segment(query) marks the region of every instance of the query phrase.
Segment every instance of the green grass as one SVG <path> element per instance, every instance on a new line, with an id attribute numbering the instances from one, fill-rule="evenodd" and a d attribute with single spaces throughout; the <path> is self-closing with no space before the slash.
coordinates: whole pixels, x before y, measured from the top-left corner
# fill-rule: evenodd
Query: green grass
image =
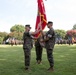
<path id="1" fill-rule="evenodd" d="M 42 60 L 42 64 L 39 64 L 41 65 L 36 64 L 36 60 L 35 49 L 33 48 L 31 52 L 31 71 L 29 72 L 25 71 L 24 68 L 24 55 L 23 51 L 22 46 L 10 46 L 6 45 L 8 46 L 3 45 L 5 46 L 0 45 L 0 75 L 76 75 L 76 45 L 70 45 L 72 46 L 66 45 L 56 45 L 54 49 L 54 53 L 55 67 L 54 65 L 55 71 L 51 73 L 52 72 L 49 72 L 45 71 L 49 68 L 49 64 L 47 58 L 46 51 L 44 48 Z"/>

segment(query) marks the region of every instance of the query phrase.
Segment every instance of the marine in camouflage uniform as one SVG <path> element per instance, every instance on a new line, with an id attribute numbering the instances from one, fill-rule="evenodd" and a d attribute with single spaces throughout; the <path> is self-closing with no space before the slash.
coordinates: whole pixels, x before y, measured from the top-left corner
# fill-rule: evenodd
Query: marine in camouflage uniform
<path id="1" fill-rule="evenodd" d="M 25 65 L 25 70 L 29 70 L 30 64 L 31 54 L 31 50 L 33 46 L 32 38 L 33 39 L 34 39 L 36 38 L 31 35 L 36 33 L 31 33 L 29 32 L 31 28 L 30 25 L 26 25 L 25 27 L 25 31 L 23 35 L 23 42 L 24 40 L 23 47 L 24 53 Z"/>
<path id="2" fill-rule="evenodd" d="M 35 42 L 35 44 L 36 56 L 37 63 L 40 64 L 42 60 L 42 53 L 43 49 L 41 45 L 40 44 L 40 36 Z"/>
<path id="3" fill-rule="evenodd" d="M 48 71 L 53 71 L 54 69 L 53 70 L 54 65 L 53 52 L 54 47 L 55 43 L 55 33 L 53 27 L 52 29 L 53 22 L 49 21 L 47 25 L 48 29 L 49 27 L 49 31 L 46 31 L 48 32 L 44 35 L 47 37 L 44 38 L 46 51 L 47 51 L 47 57 L 50 65 L 50 69 L 49 67 Z"/>

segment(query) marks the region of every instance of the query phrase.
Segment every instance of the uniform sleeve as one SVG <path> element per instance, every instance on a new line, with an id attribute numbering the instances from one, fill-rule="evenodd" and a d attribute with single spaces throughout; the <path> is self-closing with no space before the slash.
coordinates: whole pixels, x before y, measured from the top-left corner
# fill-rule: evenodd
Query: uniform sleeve
<path id="1" fill-rule="evenodd" d="M 29 33 L 29 37 L 30 36 L 32 40 L 34 38 L 33 34 L 32 36 L 30 31 Z"/>
<path id="2" fill-rule="evenodd" d="M 34 36 L 30 35 L 31 39 L 34 39 Z"/>
<path id="3" fill-rule="evenodd" d="M 49 30 L 46 35 L 48 39 L 49 38 L 52 38 L 53 36 L 54 31 L 53 30 Z"/>

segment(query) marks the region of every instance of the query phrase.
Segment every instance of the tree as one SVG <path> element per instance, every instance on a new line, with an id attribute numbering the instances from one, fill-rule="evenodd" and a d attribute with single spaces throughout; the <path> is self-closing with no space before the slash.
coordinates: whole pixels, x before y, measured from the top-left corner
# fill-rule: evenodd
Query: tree
<path id="1" fill-rule="evenodd" d="M 56 37 L 61 38 L 65 38 L 66 32 L 65 30 L 61 30 L 57 29 L 56 31 L 55 29 Z"/>
<path id="2" fill-rule="evenodd" d="M 3 41 L 3 37 L 0 37 L 0 43 L 1 45 Z"/>
<path id="3" fill-rule="evenodd" d="M 73 37 L 71 36 L 76 37 L 76 30 L 68 30 L 67 33 L 67 35 Z"/>
<path id="4" fill-rule="evenodd" d="M 0 32 L 0 37 L 5 37 L 9 34 L 5 32 Z"/>
<path id="5" fill-rule="evenodd" d="M 12 32 L 19 32 L 17 33 L 21 32 L 24 32 L 24 26 L 23 25 L 19 25 L 15 24 L 17 25 L 12 26 L 10 30 Z"/>
<path id="6" fill-rule="evenodd" d="M 73 27 L 73 30 L 76 30 L 76 23 Z"/>
<path id="7" fill-rule="evenodd" d="M 9 33 L 8 37 L 13 38 L 15 38 L 19 40 L 22 40 L 23 33 L 20 32 L 18 33 L 14 31 L 14 32 Z"/>
<path id="8" fill-rule="evenodd" d="M 10 30 L 12 32 L 10 33 L 9 33 L 8 37 L 15 38 L 19 40 L 21 40 L 23 35 L 24 30 L 24 26 L 23 25 L 19 25 L 15 24 L 17 25 L 12 26 Z"/>
<path id="9" fill-rule="evenodd" d="M 5 32 L 0 32 L 0 44 L 7 39 L 7 35 L 9 35 Z"/>

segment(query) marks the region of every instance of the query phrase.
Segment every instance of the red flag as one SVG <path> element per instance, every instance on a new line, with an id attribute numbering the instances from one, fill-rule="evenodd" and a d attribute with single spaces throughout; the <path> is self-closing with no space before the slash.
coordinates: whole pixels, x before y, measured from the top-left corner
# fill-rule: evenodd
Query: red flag
<path id="1" fill-rule="evenodd" d="M 42 29 L 42 31 L 45 27 L 47 23 L 46 15 L 45 10 L 45 9 L 44 5 L 43 0 L 38 0 L 38 15 L 37 16 L 35 29 L 36 31 Z M 40 32 L 36 34 L 36 37 L 38 37 L 40 33 Z"/>

